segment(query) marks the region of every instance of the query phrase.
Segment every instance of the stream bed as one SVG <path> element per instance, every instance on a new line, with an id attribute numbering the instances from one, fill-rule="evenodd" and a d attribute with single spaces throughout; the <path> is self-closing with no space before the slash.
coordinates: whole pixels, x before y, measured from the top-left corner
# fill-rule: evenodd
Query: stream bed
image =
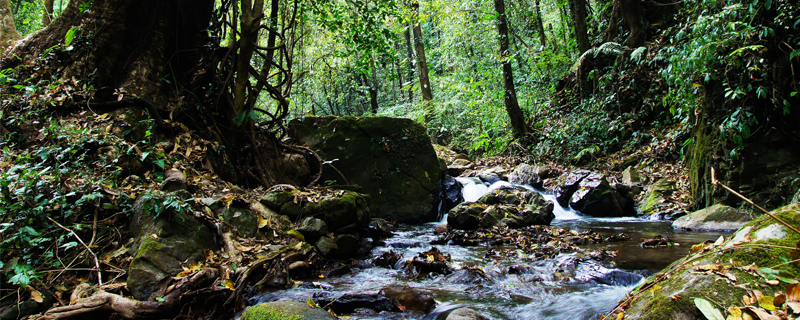
<path id="1" fill-rule="evenodd" d="M 513 246 L 487 246 L 431 245 L 438 238 L 433 229 L 443 222 L 420 225 L 402 225 L 394 231 L 395 236 L 385 240 L 385 245 L 374 248 L 368 258 L 355 264 L 350 273 L 340 276 L 320 279 L 286 290 L 264 293 L 250 299 L 249 304 L 253 305 L 262 302 L 284 300 L 304 302 L 315 295 L 335 296 L 347 293 L 374 293 L 389 285 L 403 285 L 423 290 L 436 300 L 437 308 L 427 315 L 405 312 L 376 312 L 369 309 L 359 309 L 347 316 L 352 319 L 444 319 L 448 311 L 461 307 L 468 307 L 488 317 L 496 319 L 595 319 L 611 310 L 625 295 L 647 277 L 687 254 L 692 245 L 717 238 L 723 233 L 682 231 L 673 229 L 670 222 L 652 221 L 636 218 L 586 218 L 569 209 L 562 208 L 556 203 L 554 212 L 556 217 L 551 226 L 581 232 L 590 230 L 604 236 L 626 233 L 632 240 L 580 246 L 587 251 L 604 250 L 617 252 L 615 261 L 611 264 L 583 258 L 584 252 L 580 251 L 543 259 L 501 259 L 496 257 L 495 252 L 515 250 Z M 477 281 L 452 281 L 452 277 L 435 274 L 423 277 L 415 277 L 402 267 L 403 263 L 434 247 L 451 257 L 451 265 L 456 269 L 467 267 L 480 269 L 488 278 Z M 401 253 L 402 259 L 392 268 L 374 266 L 370 260 L 387 252 Z M 657 248 L 643 248 L 638 245 L 644 239 L 649 239 L 658 235 L 669 237 L 677 245 Z M 544 195 L 552 202 L 552 195 Z"/>

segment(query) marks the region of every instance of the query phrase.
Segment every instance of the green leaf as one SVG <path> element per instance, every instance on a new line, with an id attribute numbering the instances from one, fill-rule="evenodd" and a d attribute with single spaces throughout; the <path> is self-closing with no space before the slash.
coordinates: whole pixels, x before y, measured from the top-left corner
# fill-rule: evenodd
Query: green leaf
<path id="1" fill-rule="evenodd" d="M 157 302 L 162 303 L 166 300 L 162 297 L 155 297 L 154 300 Z"/>
<path id="2" fill-rule="evenodd" d="M 708 300 L 701 298 L 694 298 L 694 302 L 696 306 L 703 314 L 707 319 L 712 320 L 725 320 L 725 318 L 720 311 L 713 306 Z"/>
<path id="3" fill-rule="evenodd" d="M 304 236 L 303 234 L 296 230 L 291 230 L 287 232 L 287 234 L 296 238 L 302 241 L 305 241 Z"/>
<path id="4" fill-rule="evenodd" d="M 67 32 L 65 36 L 65 40 L 64 45 L 66 47 L 70 46 L 73 41 L 77 28 L 78 27 L 72 26 Z"/>

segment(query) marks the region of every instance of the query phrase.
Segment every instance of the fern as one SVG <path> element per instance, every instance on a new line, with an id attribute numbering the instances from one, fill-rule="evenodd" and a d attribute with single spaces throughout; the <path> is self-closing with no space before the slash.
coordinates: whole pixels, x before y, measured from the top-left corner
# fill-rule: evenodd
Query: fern
<path id="1" fill-rule="evenodd" d="M 645 46 L 641 46 L 636 49 L 631 53 L 630 60 L 640 65 L 646 56 L 646 53 L 647 49 Z"/>
<path id="2" fill-rule="evenodd" d="M 599 55 L 614 55 L 618 56 L 623 54 L 625 50 L 630 50 L 630 48 L 615 42 L 606 42 L 596 48 L 592 48 L 581 54 L 571 68 L 571 72 L 577 71 L 580 66 L 584 60 L 588 55 L 592 55 L 595 59 Z"/>

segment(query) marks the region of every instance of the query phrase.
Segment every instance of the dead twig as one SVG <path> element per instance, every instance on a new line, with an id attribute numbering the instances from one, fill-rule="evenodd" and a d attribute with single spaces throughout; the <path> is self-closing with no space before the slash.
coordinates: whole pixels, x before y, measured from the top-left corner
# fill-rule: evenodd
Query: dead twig
<path id="1" fill-rule="evenodd" d="M 719 186 L 731 193 L 737 196 L 746 202 L 757 208 L 768 215 L 772 218 L 781 223 L 790 229 L 799 234 L 800 234 L 800 230 L 799 230 L 793 226 L 774 215 L 756 204 L 751 200 L 742 195 L 734 190 L 723 184 L 715 178 L 715 170 L 712 166 L 711 173 L 712 185 Z"/>
<path id="2" fill-rule="evenodd" d="M 97 257 L 94 252 L 90 249 L 75 232 L 65 227 L 54 220 L 48 216 L 45 215 L 46 218 L 55 224 L 59 227 L 71 233 L 78 241 L 92 256 L 94 258 L 95 266 L 97 270 L 98 281 L 98 285 L 103 285 L 102 280 L 102 272 L 100 269 L 99 261 Z"/>

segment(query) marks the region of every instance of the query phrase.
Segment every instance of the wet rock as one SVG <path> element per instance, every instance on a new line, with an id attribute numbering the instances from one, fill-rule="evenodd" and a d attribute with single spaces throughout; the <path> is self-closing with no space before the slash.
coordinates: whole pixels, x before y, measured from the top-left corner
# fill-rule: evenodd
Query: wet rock
<path id="1" fill-rule="evenodd" d="M 476 267 L 471 268 L 466 267 L 456 271 L 445 279 L 445 282 L 449 283 L 460 284 L 484 284 L 493 282 L 493 280 L 484 272 L 480 269 Z"/>
<path id="2" fill-rule="evenodd" d="M 377 240 L 382 239 L 386 239 L 395 235 L 391 230 L 389 223 L 384 219 L 378 218 L 374 218 L 369 222 L 368 229 L 371 237 Z"/>
<path id="3" fill-rule="evenodd" d="M 593 277 L 590 280 L 602 284 L 614 286 L 629 286 L 639 282 L 644 277 L 638 274 L 624 271 L 620 270 L 611 270 L 607 272 Z"/>
<path id="4" fill-rule="evenodd" d="M 407 267 L 414 273 L 416 277 L 424 277 L 430 274 L 449 274 L 453 272 L 453 270 L 449 263 L 451 258 L 449 254 L 444 254 L 435 247 L 434 247 L 427 251 L 419 253 L 419 254 L 407 263 Z"/>
<path id="5" fill-rule="evenodd" d="M 670 246 L 676 244 L 666 236 L 657 235 L 654 237 L 649 239 L 645 239 L 638 245 L 644 248 L 654 248 Z"/>
<path id="6" fill-rule="evenodd" d="M 328 227 L 326 223 L 320 219 L 311 217 L 306 217 L 308 218 L 303 219 L 295 229 L 301 233 L 304 237 L 306 242 L 313 243 L 317 243 L 315 242 L 321 238 L 319 237 L 325 236 L 328 232 Z"/>
<path id="7" fill-rule="evenodd" d="M 508 173 L 506 169 L 501 167 L 495 167 L 479 172 L 478 177 L 483 181 L 489 184 L 492 184 L 499 181 L 507 181 L 507 173 Z"/>
<path id="8" fill-rule="evenodd" d="M 368 204 L 368 198 L 358 193 L 347 191 L 342 191 L 335 197 L 329 197 L 315 203 L 308 203 L 302 208 L 302 216 L 311 216 L 321 218 L 327 225 L 329 230 L 336 230 L 352 224 L 363 226 L 367 225 L 371 216 Z"/>
<path id="9" fill-rule="evenodd" d="M 303 261 L 296 261 L 289 264 L 287 268 L 290 276 L 293 278 L 300 278 L 308 276 L 311 269 L 311 267 L 307 262 Z"/>
<path id="10" fill-rule="evenodd" d="M 597 217 L 613 217 L 632 216 L 635 214 L 632 201 L 628 201 L 621 196 L 615 189 L 611 187 L 604 176 L 598 173 L 590 173 L 583 178 L 578 184 L 578 188 L 571 196 L 569 203 L 572 208 L 586 215 Z"/>
<path id="11" fill-rule="evenodd" d="M 572 196 L 579 188 L 579 183 L 592 172 L 586 170 L 575 170 L 563 174 L 557 179 L 556 186 L 553 191 L 559 204 L 563 206 L 567 206 Z"/>
<path id="12" fill-rule="evenodd" d="M 416 223 L 435 220 L 438 214 L 436 198 L 439 193 L 438 186 L 442 174 L 437 156 L 431 144 L 430 138 L 424 126 L 411 120 L 383 117 L 331 117 L 308 117 L 292 120 L 288 126 L 288 134 L 298 143 L 310 147 L 323 159 L 328 160 L 339 159 L 332 163 L 350 183 L 359 185 L 373 198 L 368 205 L 373 216 L 401 222 Z M 342 177 L 334 170 L 324 170 L 320 182 L 334 181 L 338 184 L 344 184 Z M 324 219 L 331 229 L 338 229 L 328 219 Z"/>
<path id="13" fill-rule="evenodd" d="M 160 189 L 166 192 L 170 192 L 180 190 L 187 190 L 187 179 L 185 175 L 178 169 L 173 168 L 165 171 L 164 176 L 164 180 Z"/>
<path id="14" fill-rule="evenodd" d="M 128 289 L 135 298 L 141 300 L 147 300 L 150 294 L 158 289 L 159 281 L 183 271 L 182 267 L 184 262 L 188 265 L 204 259 L 203 250 L 217 250 L 218 247 L 214 239 L 214 234 L 204 225 L 188 214 L 183 210 L 175 210 L 171 207 L 167 207 L 157 215 L 153 209 L 154 205 L 162 205 L 166 201 L 183 201 L 172 196 L 161 197 L 154 196 L 150 197 L 140 197 L 133 205 L 133 215 L 129 227 L 135 241 L 129 252 L 134 256 L 128 270 Z"/>
<path id="15" fill-rule="evenodd" d="M 389 298 L 379 293 L 346 293 L 337 297 L 317 295 L 316 300 L 317 304 L 323 306 L 329 306 L 331 310 L 338 314 L 348 314 L 352 313 L 357 309 L 361 309 L 365 308 L 377 311 L 400 311 Z"/>
<path id="16" fill-rule="evenodd" d="M 450 312 L 444 320 L 488 320 L 491 319 L 487 317 L 470 308 L 459 308 Z"/>
<path id="17" fill-rule="evenodd" d="M 449 228 L 450 227 L 446 224 L 443 224 L 439 225 L 434 228 L 434 233 L 437 234 L 442 234 L 448 232 Z"/>
<path id="18" fill-rule="evenodd" d="M 462 194 L 462 188 L 460 183 L 454 178 L 450 174 L 445 174 L 440 183 L 440 192 L 439 197 L 443 200 L 441 208 L 443 214 L 445 213 L 454 207 L 459 203 L 464 201 Z"/>
<path id="19" fill-rule="evenodd" d="M 338 245 L 334 239 L 326 236 L 320 237 L 315 244 L 315 246 L 323 256 L 328 257 L 333 256 L 335 251 L 338 249 Z"/>
<path id="20" fill-rule="evenodd" d="M 390 250 L 390 251 L 382 253 L 381 255 L 371 260 L 371 262 L 373 265 L 389 269 L 393 269 L 403 256 Z"/>
<path id="21" fill-rule="evenodd" d="M 668 200 L 667 198 L 677 190 L 677 185 L 674 181 L 670 181 L 665 178 L 657 181 L 653 184 L 647 187 L 645 194 L 642 201 L 639 205 L 639 213 L 642 215 L 651 215 L 663 211 L 667 204 Z"/>
<path id="22" fill-rule="evenodd" d="M 529 185 L 535 188 L 542 188 L 544 179 L 546 179 L 550 169 L 545 166 L 540 166 L 534 167 L 528 164 L 524 163 L 514 169 L 509 175 L 509 182 L 513 184 L 524 185 Z"/>
<path id="23" fill-rule="evenodd" d="M 291 319 L 298 318 L 308 320 L 333 320 L 338 319 L 321 308 L 315 308 L 309 307 L 307 303 L 286 301 L 276 301 L 274 302 L 267 302 L 252 306 L 245 310 L 241 317 L 241 320 L 257 320 L 280 319 Z"/>
<path id="24" fill-rule="evenodd" d="M 399 308 L 407 311 L 423 313 L 427 314 L 434 309 L 436 303 L 435 300 L 423 291 L 412 287 L 399 285 L 394 285 L 385 287 L 380 291 L 388 298 Z"/>
<path id="25" fill-rule="evenodd" d="M 727 206 L 722 204 L 717 204 L 710 207 L 691 213 L 676 220 L 672 224 L 673 228 L 680 229 L 708 231 L 732 231 L 740 228 L 753 219 L 749 214 Z"/>
<path id="26" fill-rule="evenodd" d="M 507 272 L 509 274 L 525 274 L 530 272 L 530 267 L 526 265 L 518 265 L 514 266 L 508 267 Z"/>
<path id="27" fill-rule="evenodd" d="M 358 251 L 360 247 L 361 241 L 360 237 L 356 234 L 341 234 L 334 237 L 337 245 L 337 250 L 335 251 L 335 255 L 341 257 L 347 257 L 351 256 Z"/>
<path id="28" fill-rule="evenodd" d="M 333 266 L 329 267 L 322 271 L 322 274 L 327 278 L 340 276 L 352 273 L 352 270 L 349 266 L 345 265 L 335 265 L 337 266 Z"/>
<path id="29" fill-rule="evenodd" d="M 452 227 L 452 228 L 465 230 L 474 229 L 479 227 L 482 214 L 486 208 L 485 206 L 479 204 L 466 202 L 458 205 L 448 212 L 448 225 Z"/>

